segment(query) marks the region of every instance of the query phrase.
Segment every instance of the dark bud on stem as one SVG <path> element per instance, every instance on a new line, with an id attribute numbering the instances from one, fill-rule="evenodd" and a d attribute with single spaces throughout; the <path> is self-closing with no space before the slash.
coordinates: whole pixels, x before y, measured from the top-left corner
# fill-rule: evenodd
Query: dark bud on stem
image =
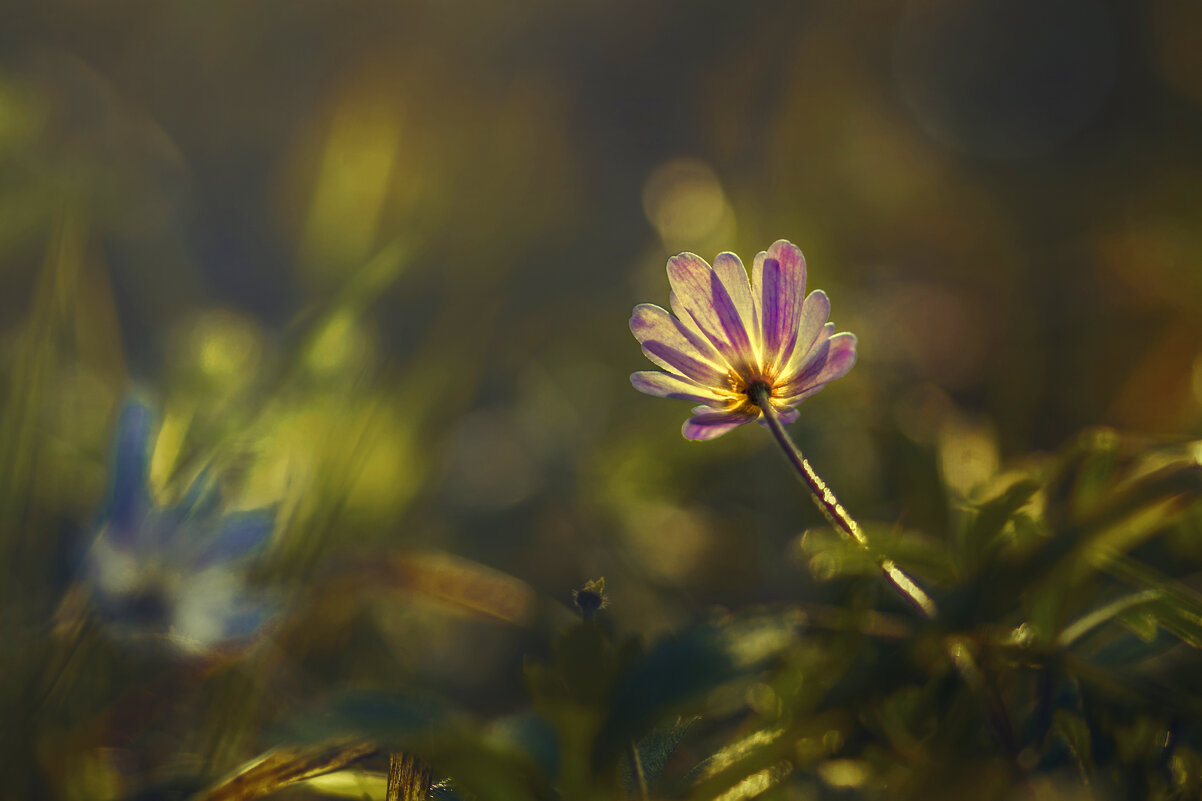
<path id="1" fill-rule="evenodd" d="M 573 591 L 572 595 L 575 606 L 585 620 L 591 620 L 597 611 L 604 608 L 608 605 L 608 599 L 605 593 L 605 578 L 601 578 L 588 582 L 581 588 Z"/>

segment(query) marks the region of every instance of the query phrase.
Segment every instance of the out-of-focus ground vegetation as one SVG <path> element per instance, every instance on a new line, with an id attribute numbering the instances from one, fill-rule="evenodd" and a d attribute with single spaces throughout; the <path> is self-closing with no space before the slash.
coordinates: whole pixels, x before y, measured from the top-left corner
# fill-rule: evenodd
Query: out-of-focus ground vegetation
<path id="1" fill-rule="evenodd" d="M 354 736 L 380 752 L 279 797 L 383 797 L 388 752 L 416 754 L 449 783 L 441 798 L 585 800 L 641 796 L 632 743 L 650 796 L 698 799 L 956 798 L 1197 798 L 1202 791 L 1202 512 L 1198 504 L 1202 425 L 1202 11 L 1192 0 L 884 0 L 880 2 L 389 1 L 6 0 L 0 21 L 0 799 L 190 798 L 265 753 L 319 755 Z M 879 581 L 873 561 L 827 529 L 762 431 L 752 427 L 702 445 L 680 438 L 687 406 L 634 393 L 626 375 L 647 366 L 625 324 L 635 302 L 666 303 L 665 257 L 680 250 L 753 254 L 781 236 L 800 244 L 841 328 L 860 336 L 858 367 L 804 405 L 792 434 L 887 555 L 912 572 L 940 603 L 940 619 L 921 621 Z M 111 518 L 116 420 L 129 400 L 154 414 L 145 490 L 163 516 L 188 506 L 188 487 L 214 484 L 215 521 L 268 509 L 275 529 L 243 579 L 273 614 L 248 640 L 201 649 L 95 605 L 92 542 Z M 586 623 L 571 609 L 572 589 L 603 575 L 610 605 Z M 184 574 L 164 583 L 159 603 L 208 598 Z"/>

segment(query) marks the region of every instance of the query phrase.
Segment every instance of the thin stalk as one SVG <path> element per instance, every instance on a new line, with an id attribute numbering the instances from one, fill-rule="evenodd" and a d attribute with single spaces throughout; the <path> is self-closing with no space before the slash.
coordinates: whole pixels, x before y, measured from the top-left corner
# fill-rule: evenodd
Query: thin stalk
<path id="1" fill-rule="evenodd" d="M 758 386 L 751 389 L 751 397 L 761 409 L 769 428 L 784 454 L 810 492 L 815 503 L 830 523 L 865 550 L 870 550 L 867 538 L 862 529 L 842 505 L 832 490 L 817 473 L 787 433 L 769 399 L 768 387 Z M 882 559 L 878 563 L 887 580 L 902 597 L 926 617 L 932 619 L 938 615 L 935 603 L 919 585 L 890 559 Z"/>
<path id="2" fill-rule="evenodd" d="M 645 774 L 642 763 L 636 744 L 632 740 L 628 742 L 628 752 L 637 788 L 638 788 L 640 801 L 649 801 L 649 791 Z"/>

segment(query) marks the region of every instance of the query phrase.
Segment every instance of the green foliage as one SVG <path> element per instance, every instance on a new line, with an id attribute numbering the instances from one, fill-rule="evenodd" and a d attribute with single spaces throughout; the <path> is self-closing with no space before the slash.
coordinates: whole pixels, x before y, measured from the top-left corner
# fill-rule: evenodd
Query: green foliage
<path id="1" fill-rule="evenodd" d="M 379 793 L 387 754 L 404 753 L 424 761 L 441 781 L 432 796 L 463 801 L 541 801 L 545 799 L 684 798 L 699 801 L 853 794 L 864 798 L 961 797 L 987 781 L 991 798 L 1027 785 L 1176 799 L 1196 791 L 1202 700 L 1195 677 L 1202 666 L 1202 597 L 1191 581 L 1193 537 L 1198 532 L 1202 469 L 1189 447 L 1133 447 L 1112 431 L 1088 431 L 1057 454 L 989 478 L 970 495 L 937 482 L 944 530 L 866 522 L 867 549 L 824 527 L 809 528 L 791 549 L 814 583 L 788 603 L 699 616 L 649 638 L 614 629 L 609 610 L 622 604 L 624 587 L 598 578 L 575 592 L 580 619 L 563 623 L 564 607 L 541 601 L 519 580 L 442 553 L 335 561 L 350 514 L 347 506 L 381 407 L 378 402 L 351 426 L 328 421 L 318 458 L 331 458 L 341 469 L 290 487 L 277 499 L 289 530 L 259 568 L 262 583 L 299 597 L 272 636 L 284 659 L 267 649 L 212 655 L 201 670 L 160 651 L 128 652 L 108 637 L 75 580 L 48 588 L 36 607 L 27 598 L 8 610 L 10 632 L 35 646 L 8 660 L 8 706 L 57 732 L 37 746 L 66 751 L 91 720 L 119 717 L 144 738 L 169 730 L 194 762 L 164 762 L 136 781 L 112 763 L 75 753 L 82 784 L 61 782 L 54 791 L 67 798 L 100 787 L 111 797 L 204 786 L 215 800 L 241 785 L 297 794 Z M 237 493 L 262 479 L 230 419 L 262 438 L 315 408 L 362 408 L 315 377 L 308 356 L 400 274 L 404 250 L 394 243 L 301 325 L 292 353 L 243 400 L 231 399 L 226 423 L 197 409 L 167 419 L 159 436 L 162 492 L 168 495 L 201 470 Z M 481 627 L 503 625 L 545 656 L 525 656 L 525 697 L 509 710 L 481 710 L 402 655 L 450 625 L 431 610 L 484 618 L 473 637 L 496 637 Z M 40 406 L 65 308 L 44 299 L 23 362 L 30 381 L 11 387 L 4 466 L 19 488 L 38 459 L 39 440 L 14 433 Z M 893 595 L 879 574 L 882 561 L 895 563 L 935 597 L 940 615 L 922 619 Z M 9 492 L 8 550 L 43 513 Z M 144 695 L 180 697 L 196 707 L 183 726 L 147 709 Z M 57 629 L 44 641 L 28 634 L 41 610 L 57 609 Z M 34 760 L 27 743 L 12 741 L 7 756 Z M 280 694 L 270 688 L 299 682 L 308 688 Z"/>

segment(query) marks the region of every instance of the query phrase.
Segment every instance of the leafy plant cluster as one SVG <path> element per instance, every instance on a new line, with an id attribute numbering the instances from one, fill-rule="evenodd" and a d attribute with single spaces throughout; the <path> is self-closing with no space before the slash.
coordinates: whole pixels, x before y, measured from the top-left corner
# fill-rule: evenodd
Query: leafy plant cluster
<path id="1" fill-rule="evenodd" d="M 360 555 L 333 547 L 351 527 L 347 507 L 362 456 L 344 456 L 347 474 L 319 473 L 291 486 L 276 507 L 284 531 L 247 579 L 276 602 L 277 617 L 248 648 L 180 655 L 165 642 L 130 641 L 93 609 L 80 575 L 91 532 L 75 528 L 87 512 L 55 508 L 56 488 L 46 480 L 79 454 L 58 454 L 44 433 L 58 372 L 80 345 L 63 339 L 74 318 L 50 280 L 72 263 L 66 256 L 51 262 L 5 409 L 4 474 L 4 703 L 6 720 L 25 721 L 2 735 L 6 797 L 245 799 L 263 797 L 421 797 L 424 785 L 406 790 L 388 778 L 390 764 L 412 765 L 433 799 L 514 801 L 614 799 L 1037 798 L 1194 798 L 1202 791 L 1201 595 L 1193 576 L 1202 554 L 1202 470 L 1197 443 L 1150 443 L 1103 429 L 1085 432 L 1054 456 L 1035 457 L 986 481 L 968 497 L 942 480 L 915 481 L 914 506 L 933 509 L 909 528 L 867 523 L 867 548 L 826 527 L 811 528 L 790 544 L 798 591 L 772 605 L 693 614 L 693 622 L 649 641 L 615 628 L 610 611 L 625 604 L 628 588 L 593 580 L 574 593 L 575 613 L 510 576 L 448 553 L 375 548 Z M 234 487 L 256 480 L 256 462 L 226 414 L 262 438 L 256 459 L 307 409 L 347 408 L 338 379 L 314 375 L 306 357 L 334 324 L 395 274 L 398 255 L 389 249 L 320 313 L 260 389 L 206 413 L 191 409 L 160 495 L 206 474 Z M 413 667 L 444 635 L 445 618 L 423 619 L 420 610 L 433 602 L 473 622 L 468 647 L 508 648 L 512 671 L 482 680 L 500 696 L 526 699 L 501 709 L 460 696 L 449 682 Z M 900 600 L 880 569 L 894 563 L 929 592 L 939 611 L 929 618 Z M 366 409 L 395 387 L 367 382 L 353 392 Z M 933 452 L 907 456 L 908 469 L 938 477 Z M 171 398 L 155 459 L 175 420 Z M 68 534 L 33 540 L 56 525 Z M 344 434 L 368 423 L 350 420 Z"/>
<path id="2" fill-rule="evenodd" d="M 498 799 L 685 798 L 699 800 L 826 798 L 1195 798 L 1202 789 L 1202 698 L 1196 678 L 1202 665 L 1202 596 L 1176 568 L 1196 558 L 1202 522 L 1202 470 L 1195 453 L 1176 446 L 1138 450 L 1110 431 L 1092 431 L 1036 467 L 997 476 L 981 501 L 957 509 L 951 531 L 936 534 L 870 528 L 873 554 L 825 529 L 810 529 L 795 544 L 815 578 L 840 585 L 842 606 L 790 604 L 723 613 L 649 643 L 609 631 L 604 612 L 582 604 L 587 614 L 555 637 L 548 659 L 530 659 L 524 670 L 531 708 L 520 714 L 483 722 L 423 696 L 352 694 L 307 717 L 307 745 L 357 734 L 387 750 L 418 754 L 448 780 L 434 789 L 435 798 Z M 933 621 L 912 613 L 883 587 L 877 563 L 892 558 L 934 591 L 941 612 Z"/>

